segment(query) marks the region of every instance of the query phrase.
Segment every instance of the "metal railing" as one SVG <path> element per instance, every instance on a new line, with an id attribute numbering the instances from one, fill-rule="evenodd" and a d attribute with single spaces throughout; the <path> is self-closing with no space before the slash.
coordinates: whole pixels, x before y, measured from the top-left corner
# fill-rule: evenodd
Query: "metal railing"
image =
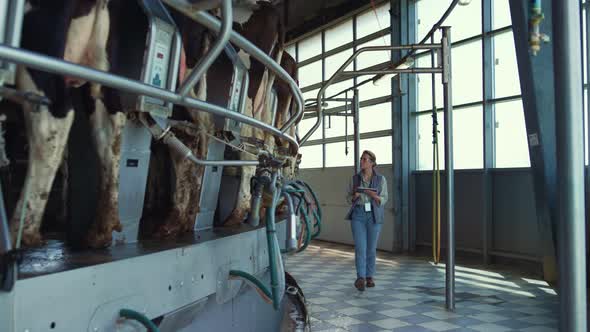
<path id="1" fill-rule="evenodd" d="M 371 70 L 344 71 L 359 55 L 365 52 L 372 51 L 412 50 L 421 49 L 433 50 L 431 49 L 442 49 L 442 44 L 410 44 L 412 45 L 394 46 L 371 46 L 360 48 L 344 62 L 344 63 L 330 78 L 320 89 L 316 98 L 316 105 L 317 120 L 313 127 L 304 135 L 300 141 L 300 144 L 304 144 L 307 140 L 320 125 L 323 118 L 323 108 L 322 97 L 327 88 L 340 76 L 353 76 L 370 75 L 389 74 L 412 73 L 442 73 L 442 68 L 419 68 L 397 69 Z"/>
<path id="2" fill-rule="evenodd" d="M 193 111 L 202 111 L 253 126 L 287 141 L 294 147 L 294 151 L 299 150 L 299 144 L 296 139 L 285 133 L 293 124 L 301 119 L 303 115 L 303 97 L 295 81 L 271 58 L 242 36 L 231 30 L 231 23 L 223 24 L 216 18 L 202 11 L 194 11 L 190 2 L 186 0 L 161 0 L 165 3 L 174 8 L 193 20 L 220 35 L 214 47 L 216 52 L 209 52 L 208 57 L 200 62 L 198 67 L 184 84 L 176 91 L 155 87 L 147 84 L 110 73 L 86 67 L 47 56 L 2 44 L 0 44 L 0 59 L 23 65 L 35 69 L 61 75 L 67 75 L 128 92 L 160 99 L 164 101 L 184 106 Z M 186 96 L 187 91 L 194 85 L 219 54 L 216 50 L 225 46 L 228 40 L 232 42 L 266 66 L 281 79 L 288 83 L 297 105 L 297 112 L 280 129 L 256 119 L 207 102 Z M 223 18 L 231 18 L 231 7 L 224 5 Z M 231 1 L 224 0 L 224 4 L 231 3 Z M 251 161 L 246 164 L 251 166 Z"/>

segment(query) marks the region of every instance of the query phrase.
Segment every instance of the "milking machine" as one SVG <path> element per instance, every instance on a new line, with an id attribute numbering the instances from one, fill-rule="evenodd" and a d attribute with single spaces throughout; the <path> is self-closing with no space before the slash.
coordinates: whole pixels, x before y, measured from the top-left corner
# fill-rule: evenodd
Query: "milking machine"
<path id="1" fill-rule="evenodd" d="M 20 265 L 12 254 L 5 208 L 0 205 L 0 331 L 132 331 L 138 329 L 138 321 L 152 330 L 155 324 L 160 331 L 231 330 L 238 326 L 243 330 L 274 331 L 284 316 L 277 310 L 283 307 L 286 284 L 281 252 L 293 253 L 300 247 L 297 240 L 300 198 L 293 198 L 302 191 L 288 185 L 280 173 L 285 161 L 275 158 L 265 148 L 257 150 L 257 160 L 225 160 L 229 154 L 243 148 L 244 140 L 239 134 L 243 123 L 268 131 L 296 146 L 298 142 L 284 133 L 301 115 L 302 109 L 280 130 L 243 115 L 248 91 L 248 71 L 228 39 L 269 67 L 282 79 L 287 79 L 285 71 L 231 30 L 231 17 L 223 15 L 231 10 L 231 1 L 224 0 L 221 18 L 228 21 L 220 24 L 201 11 L 197 15 L 219 33 L 208 54 L 180 87 L 176 86 L 182 41 L 175 24 L 163 2 L 182 12 L 189 6 L 206 6 L 198 9 L 211 9 L 211 0 L 192 4 L 178 0 L 141 0 L 125 2 L 126 11 L 141 23 L 121 29 L 119 37 L 126 41 L 111 72 L 107 73 L 72 65 L 59 60 L 30 53 L 20 53 L 4 46 L 16 47 L 24 0 L 9 0 L 0 3 L 0 81 L 13 84 L 15 62 L 40 70 L 82 78 L 120 91 L 124 111 L 137 114 L 126 124 L 121 143 L 121 160 L 119 178 L 119 215 L 123 228 L 123 232 L 113 232 L 113 247 L 98 251 L 74 251 L 54 241 L 41 248 L 25 250 Z M 205 166 L 205 170 L 194 234 L 178 240 L 166 242 L 150 241 L 138 243 L 138 231 L 144 200 L 152 139 L 159 140 L 194 163 Z M 253 185 L 255 193 L 271 198 L 263 227 L 254 222 L 233 229 L 213 228 L 214 221 L 229 199 L 223 194 L 224 170 L 227 166 L 254 166 L 258 168 Z M 176 123 L 170 119 L 173 103 L 213 114 L 216 131 L 208 134 L 208 153 L 204 160 L 197 158 L 170 130 Z M 228 100 L 218 105 L 196 100 L 187 94 L 220 53 L 231 62 L 233 73 Z M 69 194 L 70 219 L 84 223 L 92 219 L 95 209 L 84 209 L 88 196 L 83 183 Z M 81 179 L 94 165 L 70 157 L 72 178 Z M 256 283 L 270 285 L 266 293 L 270 306 L 242 282 L 252 275 Z M 14 90 L 1 90 L 0 96 L 12 95 L 13 100 L 47 103 L 52 102 L 37 96 L 25 96 Z M 287 203 L 288 219 L 275 220 L 275 213 L 282 199 Z M 300 92 L 292 79 L 287 78 L 296 100 L 302 100 Z M 276 92 L 271 91 L 273 120 L 277 102 Z M 293 294 L 294 280 L 289 279 L 289 288 Z M 232 271 L 240 271 L 237 281 Z"/>

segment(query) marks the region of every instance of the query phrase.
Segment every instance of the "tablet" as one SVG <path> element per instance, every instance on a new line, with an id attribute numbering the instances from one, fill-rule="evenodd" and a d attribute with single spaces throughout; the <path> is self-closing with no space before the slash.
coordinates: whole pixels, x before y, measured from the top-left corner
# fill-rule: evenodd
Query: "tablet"
<path id="1" fill-rule="evenodd" d="M 367 187 L 357 187 L 357 191 L 372 191 L 376 192 L 377 190 L 378 189 Z"/>

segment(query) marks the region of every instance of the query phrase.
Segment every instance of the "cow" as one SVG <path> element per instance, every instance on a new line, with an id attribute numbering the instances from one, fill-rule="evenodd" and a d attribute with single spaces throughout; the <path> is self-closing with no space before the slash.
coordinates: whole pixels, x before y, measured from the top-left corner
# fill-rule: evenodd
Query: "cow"
<path id="1" fill-rule="evenodd" d="M 277 92 L 277 113 L 275 123 L 275 127 L 280 128 L 285 124 L 289 117 L 294 115 L 294 106 L 295 102 L 289 86 L 286 82 L 279 80 L 273 84 Z M 296 153 L 292 144 L 285 140 L 275 137 L 275 143 L 277 147 L 277 154 L 286 159 L 282 172 L 285 179 L 292 180 L 295 178 L 295 174 L 299 158 L 302 156 Z M 282 56 L 280 65 L 297 83 L 298 79 L 297 70 L 297 65 L 295 60 L 292 56 L 285 52 Z M 296 137 L 296 132 L 297 126 L 295 124 L 289 128 L 288 133 L 291 137 Z"/>
<path id="2" fill-rule="evenodd" d="M 200 198 L 202 182 L 205 168 L 186 159 L 159 142 L 153 141 L 146 195 L 141 226 L 142 236 L 160 238 L 177 236 L 193 229 L 196 216 L 199 211 L 198 203 Z M 211 114 L 196 110 L 189 110 L 181 106 L 175 106 L 173 111 L 171 131 L 176 136 L 188 147 L 197 158 L 206 159 L 209 136 L 215 133 L 214 123 Z M 206 29 L 189 18 L 171 9 L 172 16 L 177 24 L 182 38 L 183 48 L 179 70 L 178 85 L 182 84 L 203 57 L 209 50 L 213 37 Z M 208 80 L 210 76 L 215 77 L 215 82 L 226 82 L 228 92 L 231 79 L 231 73 L 220 71 L 220 67 L 228 67 L 227 63 L 220 66 L 218 60 L 212 66 L 200 79 L 194 88 L 190 92 L 191 97 L 206 101 L 209 94 L 208 87 Z M 227 94 L 222 97 L 227 99 Z"/>
<path id="3" fill-rule="evenodd" d="M 24 208 L 22 244 L 26 246 L 36 246 L 42 244 L 40 230 L 43 214 L 56 172 L 61 163 L 68 136 L 75 113 L 71 98 L 74 93 L 82 93 L 88 107 L 84 110 L 90 120 L 94 145 L 100 160 L 101 176 L 97 218 L 90 240 L 94 246 L 98 246 L 109 237 L 112 230 L 120 228 L 118 220 L 118 192 L 119 144 L 126 117 L 120 110 L 107 108 L 105 95 L 109 93 L 99 84 L 85 82 L 77 78 L 46 73 L 18 65 L 15 79 L 17 89 L 49 98 L 51 105 L 26 103 L 22 104 L 26 125 L 29 150 L 29 161 L 26 180 L 10 224 L 11 236 L 14 244 L 20 225 L 21 212 Z M 70 0 L 36 1 L 31 0 L 27 4 L 23 25 L 21 46 L 25 49 L 104 71 L 109 71 L 107 48 L 110 27 L 109 0 Z"/>
<path id="4" fill-rule="evenodd" d="M 195 165 L 186 160 L 182 160 L 170 153 L 166 148 L 156 142 L 153 146 L 148 186 L 142 224 L 142 235 L 161 237 L 174 237 L 190 231 L 194 228 L 195 219 L 199 209 L 197 203 L 201 194 L 204 167 Z M 276 56 L 280 23 L 278 11 L 269 3 L 259 2 L 257 7 L 248 13 L 242 9 L 234 18 L 234 29 L 267 54 Z M 219 134 L 222 128 L 215 128 L 211 116 L 195 110 L 188 111 L 181 106 L 174 109 L 173 122 L 184 122 L 179 126 L 172 126 L 173 133 L 182 138 L 184 143 L 193 144 L 190 149 L 198 158 L 205 159 L 210 136 Z M 261 63 L 253 59 L 243 51 L 239 51 L 238 55 L 247 68 L 250 80 L 244 114 L 272 125 L 272 114 L 268 106 L 269 87 L 273 85 L 269 80 L 269 72 Z M 232 63 L 222 54 L 213 64 L 199 83 L 194 96 L 221 106 L 227 106 L 232 76 Z M 199 25 L 173 11 L 173 16 L 182 34 L 183 46 L 186 51 L 186 71 L 188 75 L 206 51 L 212 38 Z M 222 225 L 229 226 L 241 223 L 250 209 L 250 180 L 255 172 L 256 167 L 243 167 L 236 208 Z M 270 152 L 275 152 L 275 140 L 274 136 L 247 125 L 242 125 L 240 135 L 245 144 L 253 144 Z M 238 158 L 245 160 L 254 160 L 258 157 L 252 153 L 256 148 L 248 152 L 238 152 Z M 223 171 L 228 171 L 231 167 L 226 167 Z M 186 126 L 187 121 L 193 126 Z"/>
<path id="5" fill-rule="evenodd" d="M 259 7 L 245 23 L 237 27 L 236 30 L 266 54 L 283 54 L 277 50 L 281 46 L 282 26 L 281 16 L 277 8 L 268 3 L 259 3 Z M 238 52 L 247 66 L 250 79 L 245 115 L 251 116 L 268 124 L 272 124 L 272 113 L 268 105 L 268 87 L 273 84 L 269 81 L 270 72 L 265 66 L 242 51 Z M 242 167 L 238 196 L 235 207 L 229 217 L 224 221 L 224 225 L 229 226 L 237 225 L 243 222 L 250 209 L 251 198 L 250 185 L 251 178 L 255 175 L 256 168 L 252 166 Z M 246 125 L 242 125 L 240 136 L 245 141 L 273 154 L 275 145 L 274 137 L 259 129 Z M 247 152 L 240 152 L 240 160 L 256 160 L 257 157 Z"/>

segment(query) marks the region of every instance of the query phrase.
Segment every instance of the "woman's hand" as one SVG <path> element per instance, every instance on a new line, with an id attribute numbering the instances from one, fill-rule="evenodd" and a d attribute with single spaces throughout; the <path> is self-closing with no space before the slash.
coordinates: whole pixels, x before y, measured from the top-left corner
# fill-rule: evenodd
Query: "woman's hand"
<path id="1" fill-rule="evenodd" d="M 370 190 L 366 190 L 365 193 L 374 200 L 378 203 L 380 203 L 380 198 L 377 192 Z"/>
<path id="2" fill-rule="evenodd" d="M 354 193 L 353 197 L 353 201 L 359 198 L 360 197 L 360 193 L 356 192 L 357 193 Z"/>

